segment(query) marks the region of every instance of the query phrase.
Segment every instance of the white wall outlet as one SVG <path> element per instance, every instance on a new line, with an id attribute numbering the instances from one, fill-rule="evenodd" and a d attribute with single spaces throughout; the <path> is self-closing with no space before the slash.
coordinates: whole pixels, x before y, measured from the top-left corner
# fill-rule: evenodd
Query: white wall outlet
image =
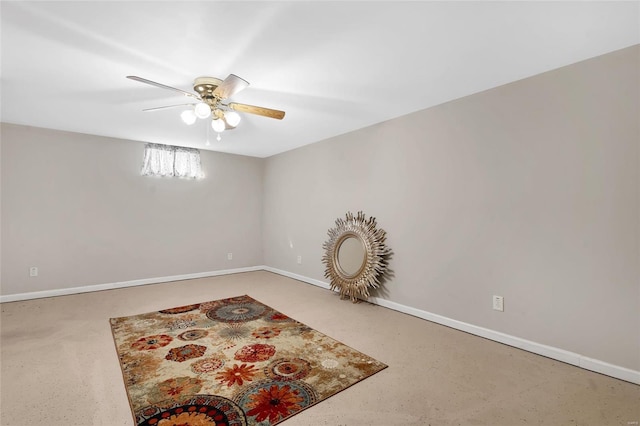
<path id="1" fill-rule="evenodd" d="M 30 267 L 29 270 L 30 277 L 34 277 L 38 276 L 38 268 L 36 267 Z"/>
<path id="2" fill-rule="evenodd" d="M 299 255 L 297 257 L 297 264 L 302 264 L 302 257 L 303 256 Z"/>
<path id="3" fill-rule="evenodd" d="M 504 300 L 502 296 L 494 295 L 492 301 L 493 299 L 493 310 L 500 311 L 504 311 Z"/>
<path id="4" fill-rule="evenodd" d="M 233 258 L 233 253 L 229 252 L 231 253 L 227 253 L 227 258 L 228 260 L 232 260 Z"/>

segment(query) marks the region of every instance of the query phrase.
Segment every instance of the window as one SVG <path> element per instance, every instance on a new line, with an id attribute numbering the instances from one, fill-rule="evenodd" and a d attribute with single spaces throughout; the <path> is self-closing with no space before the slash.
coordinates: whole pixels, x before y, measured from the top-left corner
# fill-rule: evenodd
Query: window
<path id="1" fill-rule="evenodd" d="M 147 176 L 172 176 L 186 178 L 198 179 L 204 177 L 201 170 L 200 157 L 200 152 L 196 149 L 149 143 L 145 147 L 143 164 L 141 174 Z"/>

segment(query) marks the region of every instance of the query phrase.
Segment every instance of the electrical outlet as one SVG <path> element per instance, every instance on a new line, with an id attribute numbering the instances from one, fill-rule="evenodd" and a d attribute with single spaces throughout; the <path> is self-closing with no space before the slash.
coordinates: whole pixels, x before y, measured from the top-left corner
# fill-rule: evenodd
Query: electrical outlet
<path id="1" fill-rule="evenodd" d="M 302 264 L 302 257 L 303 256 L 299 255 L 297 257 L 297 262 L 298 264 Z"/>
<path id="2" fill-rule="evenodd" d="M 500 311 L 504 311 L 504 300 L 502 296 L 494 295 L 493 298 L 493 310 Z"/>
<path id="3" fill-rule="evenodd" d="M 233 258 L 233 254 L 231 253 L 227 253 L 227 258 L 228 260 L 232 260 Z"/>
<path id="4" fill-rule="evenodd" d="M 36 267 L 30 267 L 29 269 L 29 273 L 31 277 L 37 277 L 38 275 L 38 268 Z"/>

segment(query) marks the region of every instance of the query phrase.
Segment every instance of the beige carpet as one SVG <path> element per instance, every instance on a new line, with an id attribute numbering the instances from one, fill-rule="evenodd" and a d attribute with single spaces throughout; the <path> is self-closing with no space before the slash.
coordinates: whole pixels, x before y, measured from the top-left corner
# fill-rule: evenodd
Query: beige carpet
<path id="1" fill-rule="evenodd" d="M 108 319 L 167 308 L 167 299 L 175 306 L 248 294 L 266 304 L 388 365 L 386 369 L 283 422 L 285 426 L 360 425 L 615 425 L 628 426 L 640 420 L 640 386 L 581 369 L 374 305 L 341 301 L 336 293 L 267 272 L 249 273 L 20 302 L 1 304 L 0 421 L 1 426 L 60 425 L 132 425 L 132 418 L 114 346 Z"/>

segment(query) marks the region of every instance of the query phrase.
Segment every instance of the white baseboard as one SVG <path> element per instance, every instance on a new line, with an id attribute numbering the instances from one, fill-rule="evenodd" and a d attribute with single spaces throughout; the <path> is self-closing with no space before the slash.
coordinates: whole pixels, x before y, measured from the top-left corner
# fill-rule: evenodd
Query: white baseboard
<path id="1" fill-rule="evenodd" d="M 400 312 L 404 313 L 511 346 L 589 370 L 640 385 L 640 372 L 581 355 L 576 353 L 549 346 L 471 324 L 463 322 L 380 298 L 370 297 L 369 302 Z M 190 279 L 264 270 L 317 286 L 326 289 L 330 289 L 329 284 L 323 281 L 267 266 L 257 266 L 153 278 L 61 289 L 42 291 L 0 296 L 0 303 L 26 300 L 106 290 Z"/>
<path id="2" fill-rule="evenodd" d="M 326 289 L 330 289 L 330 285 L 327 283 L 320 280 L 313 279 L 305 276 L 300 275 L 290 272 L 271 267 L 267 266 L 262 266 L 263 270 L 285 276 L 294 279 L 315 285 Z"/>
<path id="3" fill-rule="evenodd" d="M 549 346 L 478 326 L 407 306 L 381 298 L 371 297 L 368 301 L 377 305 L 466 332 L 478 336 L 570 364 L 592 371 L 640 385 L 640 372 L 584 356 L 580 354 Z M 330 288 L 328 283 L 289 272 L 265 266 L 265 270 L 328 289 Z"/>
<path id="4" fill-rule="evenodd" d="M 265 269 L 263 266 L 254 266 L 241 268 L 186 274 L 135 280 L 120 282 L 100 284 L 69 288 L 42 291 L 23 293 L 8 295 L 0 295 L 0 303 L 11 302 L 59 296 L 83 293 L 106 290 L 167 282 L 224 275 L 246 272 L 258 271 Z"/>

